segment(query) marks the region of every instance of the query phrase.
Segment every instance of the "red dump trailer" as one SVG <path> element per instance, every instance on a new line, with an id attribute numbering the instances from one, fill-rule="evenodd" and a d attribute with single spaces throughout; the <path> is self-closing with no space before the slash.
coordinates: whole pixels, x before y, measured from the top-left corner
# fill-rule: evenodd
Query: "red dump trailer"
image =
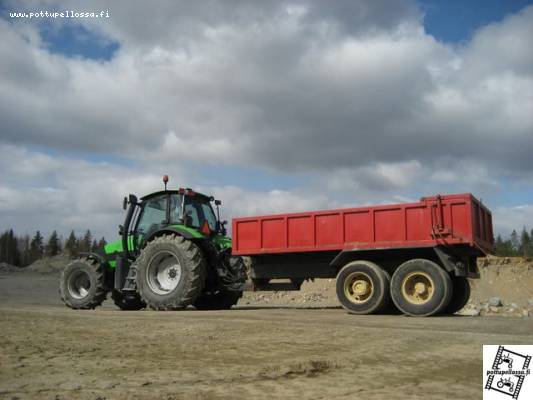
<path id="1" fill-rule="evenodd" d="M 466 304 L 471 293 L 467 278 L 479 278 L 476 258 L 493 251 L 492 213 L 472 195 L 468 194 L 426 196 L 418 202 L 353 208 L 236 218 L 232 221 L 233 255 L 251 256 L 250 276 L 255 290 L 299 290 L 303 280 L 317 278 L 336 278 L 337 295 L 342 306 L 353 314 L 367 314 L 386 309 L 391 299 L 395 306 L 406 314 L 417 316 L 456 312 Z"/>

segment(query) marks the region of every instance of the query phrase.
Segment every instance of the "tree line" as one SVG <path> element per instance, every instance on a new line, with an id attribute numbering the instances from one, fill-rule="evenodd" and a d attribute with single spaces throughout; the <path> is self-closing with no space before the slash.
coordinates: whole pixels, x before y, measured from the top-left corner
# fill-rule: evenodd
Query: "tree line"
<path id="1" fill-rule="evenodd" d="M 533 256 L 533 228 L 530 232 L 524 226 L 520 234 L 514 229 L 509 237 L 504 240 L 500 234 L 496 237 L 494 246 L 495 250 L 495 255 L 504 257 L 519 256 L 526 258 Z"/>
<path id="2" fill-rule="evenodd" d="M 12 265 L 20 267 L 25 267 L 44 257 L 51 257 L 60 254 L 65 254 L 69 256 L 74 257 L 83 252 L 94 252 L 103 251 L 104 247 L 107 243 L 104 237 L 98 240 L 94 238 L 90 230 L 87 230 L 83 236 L 77 237 L 73 230 L 67 239 L 63 242 L 55 229 L 46 240 L 38 229 L 31 238 L 28 234 L 20 236 L 16 235 L 12 229 L 4 231 L 0 236 L 0 261 Z"/>
<path id="3" fill-rule="evenodd" d="M 80 253 L 103 251 L 104 247 L 107 243 L 104 237 L 99 240 L 95 239 L 90 230 L 87 230 L 83 236 L 77 237 L 72 230 L 66 241 L 63 242 L 56 231 L 52 232 L 46 241 L 42 234 L 37 230 L 33 237 L 27 235 L 17 236 L 11 228 L 2 233 L 0 237 L 0 262 L 4 262 L 19 267 L 24 267 L 44 257 L 51 257 L 63 253 L 73 257 L 77 256 Z M 504 238 L 500 235 L 496 236 L 494 247 L 494 255 L 504 257 L 520 256 L 525 258 L 528 257 L 533 257 L 533 228 L 529 231 L 524 227 L 519 235 L 514 229 L 509 237 Z"/>

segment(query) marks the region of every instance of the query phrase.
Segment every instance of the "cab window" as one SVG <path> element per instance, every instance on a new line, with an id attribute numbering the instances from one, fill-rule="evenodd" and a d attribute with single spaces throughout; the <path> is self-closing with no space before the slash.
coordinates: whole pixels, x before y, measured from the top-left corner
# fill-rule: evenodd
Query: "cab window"
<path id="1" fill-rule="evenodd" d="M 162 224 L 166 218 L 166 211 L 168 195 L 159 197 L 153 198 L 146 201 L 143 207 L 142 213 L 140 217 L 139 222 L 137 227 L 137 231 L 139 234 L 148 235 L 152 232 L 160 228 Z"/>

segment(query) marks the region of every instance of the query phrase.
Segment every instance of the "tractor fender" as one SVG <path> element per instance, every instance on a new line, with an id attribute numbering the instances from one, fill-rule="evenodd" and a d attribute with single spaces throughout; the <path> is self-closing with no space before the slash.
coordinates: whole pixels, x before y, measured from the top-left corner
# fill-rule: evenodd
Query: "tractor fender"
<path id="1" fill-rule="evenodd" d="M 182 229 L 178 227 L 168 227 L 163 229 L 155 231 L 145 238 L 145 243 L 147 243 L 156 237 L 160 236 L 165 233 L 176 234 L 183 237 L 184 238 L 189 240 L 196 239 L 191 233 L 184 229 Z"/>
<path id="2" fill-rule="evenodd" d="M 86 257 L 86 258 L 94 260 L 103 265 L 107 262 L 106 256 L 95 252 L 79 252 L 78 255 Z"/>

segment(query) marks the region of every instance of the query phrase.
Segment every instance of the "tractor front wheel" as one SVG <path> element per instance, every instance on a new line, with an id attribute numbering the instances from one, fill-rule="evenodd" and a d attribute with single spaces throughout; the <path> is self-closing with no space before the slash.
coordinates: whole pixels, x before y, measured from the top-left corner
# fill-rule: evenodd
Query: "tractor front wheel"
<path id="1" fill-rule="evenodd" d="M 104 284 L 104 278 L 102 268 L 99 262 L 88 258 L 80 258 L 67 265 L 60 275 L 59 288 L 62 301 L 69 307 L 73 309 L 93 309 L 98 306 L 100 306 L 107 296 L 107 290 Z"/>
<path id="2" fill-rule="evenodd" d="M 205 261 L 200 249 L 192 242 L 176 235 L 164 235 L 154 239 L 142 250 L 137 262 L 138 266 L 136 277 L 137 281 L 137 288 L 143 301 L 151 308 L 157 310 L 170 310 L 183 309 L 194 303 L 201 292 L 205 282 Z"/>

